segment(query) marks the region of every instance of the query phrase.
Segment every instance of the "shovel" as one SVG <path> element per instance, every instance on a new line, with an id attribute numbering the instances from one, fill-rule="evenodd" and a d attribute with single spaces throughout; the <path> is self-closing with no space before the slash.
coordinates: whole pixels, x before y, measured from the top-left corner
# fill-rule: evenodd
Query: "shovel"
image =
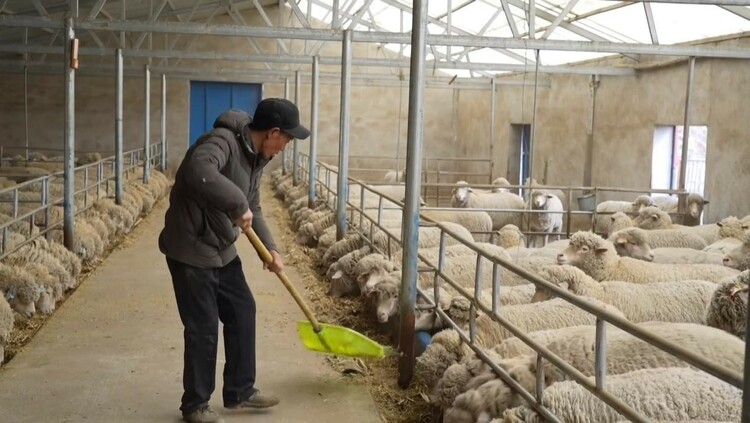
<path id="1" fill-rule="evenodd" d="M 305 347 L 309 350 L 341 356 L 383 358 L 386 353 L 386 349 L 378 343 L 355 331 L 344 327 L 328 324 L 319 323 L 294 286 L 283 271 L 276 274 L 307 317 L 308 321 L 298 321 L 298 333 Z M 271 263 L 273 258 L 251 227 L 244 232 L 265 263 Z"/>

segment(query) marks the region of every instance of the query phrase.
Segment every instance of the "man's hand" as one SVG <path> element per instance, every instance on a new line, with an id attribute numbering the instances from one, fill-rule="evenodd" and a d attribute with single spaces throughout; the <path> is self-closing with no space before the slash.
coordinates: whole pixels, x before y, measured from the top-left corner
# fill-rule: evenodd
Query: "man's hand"
<path id="1" fill-rule="evenodd" d="M 252 223 L 253 213 L 248 209 L 243 215 L 235 220 L 234 223 L 244 232 L 249 228 L 251 227 Z"/>
<path id="2" fill-rule="evenodd" d="M 270 264 L 266 264 L 265 261 L 263 266 L 264 270 L 268 270 L 275 273 L 279 273 L 283 271 L 284 265 L 283 260 L 280 254 L 276 250 L 271 250 L 270 253 L 273 258 L 273 260 Z"/>

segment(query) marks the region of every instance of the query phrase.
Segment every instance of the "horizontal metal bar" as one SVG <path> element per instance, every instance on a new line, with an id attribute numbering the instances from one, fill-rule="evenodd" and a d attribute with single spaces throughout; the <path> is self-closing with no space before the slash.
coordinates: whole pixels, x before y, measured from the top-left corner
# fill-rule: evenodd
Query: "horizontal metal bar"
<path id="1" fill-rule="evenodd" d="M 213 60 L 266 63 L 287 63 L 309 65 L 310 60 L 308 56 L 302 55 L 257 55 L 222 53 L 214 51 L 147 50 L 139 49 L 123 49 L 123 57 L 160 58 L 191 60 Z M 531 70 L 526 65 L 483 62 L 474 62 L 470 63 L 440 60 L 425 62 L 425 66 L 438 69 L 469 70 L 483 70 L 499 72 L 526 72 Z M 589 75 L 593 74 L 611 76 L 635 76 L 636 70 L 632 68 L 616 68 L 581 66 L 557 66 L 553 65 L 545 66 L 539 65 L 539 72 L 546 73 L 581 74 Z M 64 47 L 56 46 L 26 45 L 21 44 L 12 44 L 8 45 L 0 45 L 0 52 L 32 54 L 64 55 Z M 352 66 L 409 68 L 409 60 L 400 60 L 369 58 L 352 58 Z M 111 57 L 116 49 L 106 48 L 82 48 L 78 50 L 80 55 L 102 56 Z M 320 57 L 320 63 L 326 65 L 341 65 L 341 56 Z"/>
<path id="2" fill-rule="evenodd" d="M 686 4 L 705 5 L 723 5 L 746 6 L 750 6 L 750 0 L 712 0 L 708 1 L 704 0 L 659 0 L 655 2 L 658 3 Z M 630 0 L 633 2 L 652 2 L 652 0 Z M 620 2 L 620 0 L 604 0 L 607 1 Z"/>
<path id="3" fill-rule="evenodd" d="M 596 41 L 550 40 L 524 39 L 463 35 L 443 35 L 434 34 L 426 36 L 426 44 L 436 46 L 448 46 L 504 48 L 527 50 L 542 50 L 575 51 L 618 54 L 640 54 L 750 59 L 750 49 L 744 48 L 713 47 L 685 45 L 658 45 Z M 74 28 L 86 30 L 125 32 L 144 32 L 268 38 L 276 38 L 341 42 L 344 31 L 328 29 L 253 27 L 184 22 L 111 21 L 79 19 L 74 22 Z M 356 42 L 410 44 L 410 34 L 403 33 L 352 31 L 352 41 Z M 39 17 L 1 16 L 0 27 L 62 28 L 62 22 Z"/>

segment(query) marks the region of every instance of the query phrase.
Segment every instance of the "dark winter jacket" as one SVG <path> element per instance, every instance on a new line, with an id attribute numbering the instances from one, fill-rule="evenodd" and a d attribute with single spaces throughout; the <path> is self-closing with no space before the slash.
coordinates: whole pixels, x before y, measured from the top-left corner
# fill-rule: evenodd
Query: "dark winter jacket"
<path id="1" fill-rule="evenodd" d="M 217 118 L 211 131 L 203 135 L 187 152 L 177 171 L 170 195 L 170 204 L 165 216 L 165 225 L 159 237 L 159 248 L 166 256 L 180 262 L 203 268 L 222 267 L 238 256 L 234 244 L 240 234 L 240 230 L 233 222 L 249 209 L 253 212 L 252 227 L 269 251 L 277 249 L 262 215 L 259 197 L 259 185 L 263 167 L 270 161 L 254 151 L 247 126 L 251 119 L 246 112 L 234 109 L 225 112 Z"/>

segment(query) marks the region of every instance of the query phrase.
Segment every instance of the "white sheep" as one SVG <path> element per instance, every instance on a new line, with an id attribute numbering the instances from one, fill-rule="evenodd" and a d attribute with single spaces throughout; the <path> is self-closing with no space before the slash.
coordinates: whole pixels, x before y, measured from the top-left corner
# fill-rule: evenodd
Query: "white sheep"
<path id="1" fill-rule="evenodd" d="M 296 242 L 301 245 L 312 246 L 316 244 L 318 239 L 325 229 L 336 223 L 336 217 L 334 213 L 329 210 L 325 210 L 318 213 L 313 213 L 308 221 L 300 225 L 299 229 L 296 236 Z"/>
<path id="2" fill-rule="evenodd" d="M 722 257 L 722 262 L 724 266 L 737 269 L 742 271 L 750 269 L 750 234 L 746 234 L 742 240 L 742 244 L 738 246 Z"/>
<path id="3" fill-rule="evenodd" d="M 491 184 L 492 186 L 491 191 L 494 192 L 510 192 L 508 188 L 511 184 L 510 183 L 506 178 L 502 177 L 497 177 L 499 178 L 494 179 Z"/>
<path id="4" fill-rule="evenodd" d="M 5 348 L 10 342 L 10 338 L 14 323 L 14 318 L 13 311 L 3 292 L 0 292 L 0 365 L 4 364 L 4 358 Z"/>
<path id="5" fill-rule="evenodd" d="M 636 230 L 627 231 L 623 230 L 614 234 L 609 239 L 615 246 L 618 255 L 656 263 L 675 264 L 705 264 L 722 265 L 722 255 L 689 248 L 666 247 L 653 249 L 646 243 L 646 238 L 650 231 Z"/>
<path id="6" fill-rule="evenodd" d="M 530 209 L 536 211 L 545 211 L 541 213 L 530 213 L 526 215 L 528 222 L 528 227 L 531 232 L 544 232 L 544 234 L 539 234 L 531 235 L 531 246 L 536 247 L 547 244 L 550 234 L 557 233 L 557 240 L 561 239 L 559 233 L 562 229 L 563 207 L 562 203 L 559 198 L 552 194 L 535 190 L 529 195 L 529 201 Z"/>
<path id="7" fill-rule="evenodd" d="M 535 190 L 544 192 L 552 194 L 559 198 L 562 203 L 566 205 L 567 198 L 565 194 L 562 190 L 558 189 L 549 188 L 545 185 L 539 184 L 533 177 L 530 182 L 528 177 L 523 183 L 524 187 L 530 187 Z"/>
<path id="8" fill-rule="evenodd" d="M 625 234 L 630 237 L 637 237 L 652 248 L 661 248 L 665 247 L 682 248 L 690 248 L 698 250 L 704 250 L 706 246 L 705 240 L 697 235 L 688 233 L 679 229 L 669 229 L 647 230 L 635 227 L 630 227 L 614 232 L 609 235 L 608 239 L 614 239 Z"/>
<path id="9" fill-rule="evenodd" d="M 518 195 L 508 192 L 501 192 L 495 193 L 489 192 L 478 192 L 466 184 L 461 180 L 454 189 L 451 201 L 451 206 L 457 208 L 504 209 L 524 210 L 525 205 L 523 199 Z M 508 224 L 513 224 L 520 227 L 522 216 L 521 212 L 492 211 L 488 213 L 492 220 L 492 230 L 498 230 Z"/>
<path id="10" fill-rule="evenodd" d="M 623 212 L 617 212 L 610 216 L 610 222 L 609 229 L 607 233 L 608 235 L 616 232 L 620 230 L 635 226 L 632 218 Z"/>
<path id="11" fill-rule="evenodd" d="M 486 242 L 489 238 L 489 234 L 493 229 L 493 220 L 487 212 L 471 211 L 457 209 L 459 210 L 445 210 L 441 211 L 435 210 L 424 210 L 421 214 L 433 221 L 448 222 L 459 224 L 469 230 L 473 235 L 475 241 L 480 242 Z"/>
<path id="12" fill-rule="evenodd" d="M 499 230 L 495 232 L 494 243 L 497 245 L 506 249 L 525 245 L 525 236 L 517 226 L 509 223 Z"/>
<path id="13" fill-rule="evenodd" d="M 599 235 L 589 232 L 576 232 L 571 238 L 570 245 L 558 255 L 557 264 L 569 264 L 579 268 L 597 281 L 616 280 L 638 283 L 648 283 L 684 280 L 705 280 L 719 283 L 722 279 L 738 274 L 737 270 L 713 265 L 697 264 L 674 265 L 651 263 L 626 257 L 619 257 L 612 242 L 602 239 Z"/>
<path id="14" fill-rule="evenodd" d="M 628 399 L 627 404 L 650 419 L 660 419 L 668 421 L 699 419 L 714 421 L 740 421 L 742 401 L 742 391 L 707 373 L 689 368 L 672 368 L 664 368 L 639 370 L 620 375 L 614 375 L 607 378 L 607 392 L 616 397 Z M 542 403 L 553 414 L 563 421 L 575 421 L 581 423 L 593 423 L 612 422 L 623 419 L 616 411 L 575 381 L 566 381 L 554 384 L 545 390 Z M 545 422 L 544 418 L 538 415 L 534 409 L 524 405 L 506 411 L 499 421 L 507 423 L 520 423 Z M 594 378 L 590 377 L 590 382 L 594 383 Z"/>
<path id="15" fill-rule="evenodd" d="M 7 265 L 0 263 L 0 290 L 5 294 L 6 298 L 13 309 L 23 317 L 31 317 L 36 311 L 36 303 L 39 299 L 42 292 L 42 287 L 29 272 L 20 267 Z"/>
<path id="16" fill-rule="evenodd" d="M 703 212 L 704 206 L 709 204 L 710 202 L 704 199 L 700 194 L 694 193 L 690 193 L 687 197 L 687 212 L 683 218 L 682 225 L 687 226 L 695 226 L 700 224 L 701 217 Z M 668 213 L 678 213 L 678 198 L 675 196 L 662 196 L 653 196 L 654 205 Z"/>
<path id="17" fill-rule="evenodd" d="M 676 343 L 708 360 L 735 371 L 742 371 L 744 360 L 744 342 L 722 331 L 698 324 L 655 322 L 648 322 L 638 325 L 647 331 L 660 334 L 664 339 Z M 607 326 L 606 346 L 608 359 L 606 372 L 609 377 L 643 369 L 655 369 L 667 367 L 689 367 L 684 361 L 618 328 Z M 520 397 L 511 391 L 507 385 L 488 369 L 489 377 L 481 374 L 474 377 L 481 383 L 466 382 L 466 386 L 478 386 L 457 396 L 446 416 L 458 417 L 444 421 L 455 423 L 474 421 L 463 418 L 468 415 L 476 419 L 481 416 L 498 417 L 509 405 L 522 403 Z M 575 336 L 561 335 L 545 347 L 561 359 L 587 376 L 593 376 L 595 372 L 595 354 L 596 332 L 592 328 Z M 498 364 L 509 369 L 511 376 L 528 390 L 536 388 L 535 375 L 537 367 L 536 354 L 529 355 L 508 360 L 501 360 Z M 547 386 L 567 380 L 568 376 L 550 362 L 544 362 L 545 382 Z M 450 385 L 461 385 L 464 376 L 455 370 L 455 376 L 446 373 L 443 379 L 453 376 L 457 381 L 440 382 Z"/>
<path id="18" fill-rule="evenodd" d="M 633 219 L 635 226 L 645 230 L 668 229 L 679 226 L 673 224 L 670 216 L 664 211 L 654 206 L 644 207 L 639 213 L 638 216 Z"/>
<path id="19" fill-rule="evenodd" d="M 690 280 L 644 284 L 616 281 L 606 281 L 598 282 L 577 268 L 566 265 L 540 270 L 540 276 L 546 280 L 573 294 L 597 299 L 613 306 L 623 312 L 627 319 L 633 322 L 658 321 L 670 322 L 703 323 L 705 318 L 705 311 L 716 288 L 716 283 L 699 280 Z M 532 302 L 544 301 L 554 298 L 554 293 L 538 285 Z"/>
<path id="20" fill-rule="evenodd" d="M 645 207 L 652 206 L 653 202 L 649 196 L 645 195 L 640 195 L 633 202 L 623 201 L 615 201 L 611 200 L 598 203 L 595 209 L 596 216 L 593 222 L 594 232 L 605 234 L 612 232 L 611 226 L 614 221 L 612 218 L 620 211 L 626 217 L 628 213 L 639 213 Z"/>
<path id="21" fill-rule="evenodd" d="M 750 271 L 746 270 L 733 278 L 728 278 L 717 286 L 710 303 L 707 308 L 705 320 L 707 325 L 721 329 L 738 337 L 745 340 L 746 330 L 748 299 L 748 288 L 750 281 Z"/>

